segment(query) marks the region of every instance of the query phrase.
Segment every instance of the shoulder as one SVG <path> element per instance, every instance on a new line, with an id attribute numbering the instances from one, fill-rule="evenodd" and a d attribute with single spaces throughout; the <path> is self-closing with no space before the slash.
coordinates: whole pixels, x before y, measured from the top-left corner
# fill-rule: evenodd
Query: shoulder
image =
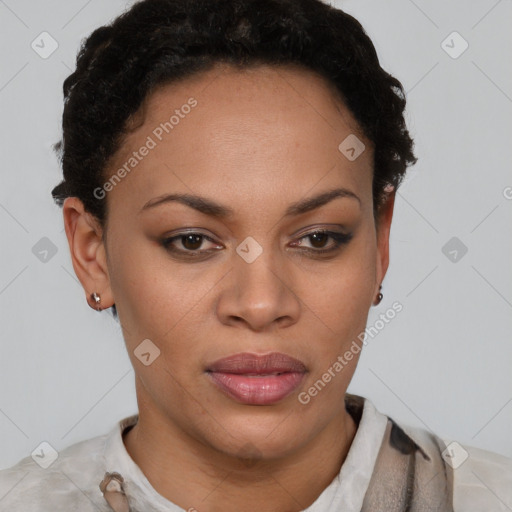
<path id="1" fill-rule="evenodd" d="M 404 431 L 420 446 L 425 446 L 427 439 L 436 439 L 447 470 L 451 472 L 453 479 L 453 508 L 455 512 L 468 512 L 486 510 L 491 510 L 495 512 L 510 512 L 512 508 L 512 458 L 434 435 L 422 428 L 401 425 Z"/>
<path id="2" fill-rule="evenodd" d="M 48 446 L 41 447 L 40 451 L 19 461 L 16 465 L 0 471 L 0 511 L 27 510 L 34 512 L 81 510 L 85 512 L 106 510 L 103 497 L 99 489 L 97 476 L 102 470 L 102 461 L 107 434 L 71 445 L 57 454 Z"/>
<path id="3" fill-rule="evenodd" d="M 490 510 L 494 512 L 503 512 L 512 510 L 512 459 L 493 452 L 447 440 L 443 440 L 447 446 L 445 458 L 452 460 L 454 480 L 454 505 L 455 511 Z"/>

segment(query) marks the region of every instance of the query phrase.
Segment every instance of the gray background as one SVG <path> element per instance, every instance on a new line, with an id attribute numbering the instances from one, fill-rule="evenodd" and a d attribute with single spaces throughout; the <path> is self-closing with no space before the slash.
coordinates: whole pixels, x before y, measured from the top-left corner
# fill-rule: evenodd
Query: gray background
<path id="1" fill-rule="evenodd" d="M 370 312 L 369 326 L 398 299 L 405 308 L 365 348 L 349 391 L 367 396 L 383 412 L 404 423 L 429 429 L 446 438 L 512 456 L 512 265 L 512 149 L 512 0 L 414 0 L 348 0 L 335 3 L 360 20 L 375 43 L 383 66 L 402 81 L 408 96 L 407 117 L 419 160 L 398 192 L 391 237 L 391 264 L 383 285 L 384 301 Z M 1 348 L 0 365 L 0 467 L 9 467 L 46 440 L 57 449 L 110 430 L 116 421 L 136 411 L 134 376 L 117 323 L 107 311 L 99 314 L 90 309 L 72 267 L 60 209 L 52 202 L 50 190 L 60 179 L 60 168 L 50 146 L 60 138 L 62 83 L 72 69 L 81 38 L 122 12 L 128 4 L 122 0 L 56 1 L 0 0 L 0 55 L 1 163 L 0 222 L 2 243 L 0 273 Z M 455 30 L 468 42 L 470 48 L 454 59 L 443 49 L 442 42 Z M 58 42 L 57 50 L 44 60 L 31 46 L 45 30 Z M 442 247 L 456 236 L 457 261 L 443 253 Z M 445 42 L 452 54 L 461 52 L 463 40 L 451 37 Z M 49 238 L 56 254 L 39 252 L 49 245 Z M 462 256 L 461 243 L 469 250 Z"/>

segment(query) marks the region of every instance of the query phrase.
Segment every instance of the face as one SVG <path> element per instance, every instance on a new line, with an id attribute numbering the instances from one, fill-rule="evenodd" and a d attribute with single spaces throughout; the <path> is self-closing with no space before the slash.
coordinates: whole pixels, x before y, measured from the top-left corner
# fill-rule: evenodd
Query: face
<path id="1" fill-rule="evenodd" d="M 247 446 L 254 446 L 263 457 L 286 455 L 303 447 L 344 412 L 343 397 L 357 364 L 358 353 L 340 369 L 335 364 L 364 330 L 369 309 L 387 269 L 387 243 L 390 215 L 376 228 L 372 198 L 373 145 L 360 134 L 357 123 L 327 82 L 312 72 L 290 66 L 277 68 L 262 66 L 242 71 L 219 65 L 212 70 L 182 82 L 157 88 L 147 99 L 134 127 L 109 165 L 107 177 L 118 175 L 105 186 L 108 215 L 106 246 L 99 241 L 94 254 L 95 273 L 73 261 L 86 291 L 101 290 L 104 308 L 115 302 L 135 374 L 140 414 L 185 434 L 223 453 L 236 454 Z M 342 141 L 355 134 L 366 148 L 355 160 L 350 160 L 337 148 Z M 307 391 L 330 369 L 331 378 L 312 392 Z M 189 195 L 188 201 L 175 199 L 179 195 Z"/>

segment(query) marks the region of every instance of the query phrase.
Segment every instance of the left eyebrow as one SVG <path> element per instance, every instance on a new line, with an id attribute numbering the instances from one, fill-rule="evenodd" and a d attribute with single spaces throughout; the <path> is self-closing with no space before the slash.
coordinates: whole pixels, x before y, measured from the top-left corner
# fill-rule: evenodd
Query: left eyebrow
<path id="1" fill-rule="evenodd" d="M 299 215 L 307 212 L 322 206 L 337 198 L 352 198 L 357 200 L 361 207 L 361 200 L 355 193 L 348 189 L 344 188 L 337 188 L 332 190 L 324 192 L 312 197 L 304 199 L 290 205 L 285 212 L 285 216 L 290 216 Z"/>
<path id="2" fill-rule="evenodd" d="M 213 217 L 224 218 L 233 217 L 234 211 L 230 208 L 205 197 L 188 194 L 167 194 L 149 200 L 141 209 L 139 213 L 165 203 L 178 202 L 197 210 L 202 213 Z M 337 198 L 352 198 L 357 200 L 361 206 L 361 199 L 353 192 L 345 188 L 338 188 L 321 193 L 315 196 L 298 201 L 289 205 L 284 215 L 286 217 L 299 215 L 320 207 Z"/>

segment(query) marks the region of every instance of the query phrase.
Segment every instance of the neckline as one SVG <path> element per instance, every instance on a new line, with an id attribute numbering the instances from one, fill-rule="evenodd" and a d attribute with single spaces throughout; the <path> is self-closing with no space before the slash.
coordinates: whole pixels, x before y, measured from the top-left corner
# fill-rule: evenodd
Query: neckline
<path id="1" fill-rule="evenodd" d="M 357 428 L 339 473 L 317 498 L 315 502 L 304 512 L 317 512 L 331 510 L 323 505 L 330 503 L 331 499 L 339 505 L 339 501 L 341 495 L 341 503 L 350 503 L 353 498 L 353 489 L 359 489 L 356 493 L 356 500 L 363 496 L 372 474 L 379 447 L 383 437 L 388 418 L 376 410 L 372 403 L 362 396 L 346 393 L 344 399 L 346 409 L 354 420 Z M 134 507 L 148 506 L 159 507 L 154 510 L 172 512 L 183 512 L 180 507 L 156 491 L 140 468 L 131 457 L 124 444 L 123 437 L 137 422 L 139 415 L 136 413 L 119 421 L 106 440 L 104 455 L 106 472 L 119 472 L 125 480 L 124 488 Z M 364 451 L 362 459 L 360 453 Z"/>

